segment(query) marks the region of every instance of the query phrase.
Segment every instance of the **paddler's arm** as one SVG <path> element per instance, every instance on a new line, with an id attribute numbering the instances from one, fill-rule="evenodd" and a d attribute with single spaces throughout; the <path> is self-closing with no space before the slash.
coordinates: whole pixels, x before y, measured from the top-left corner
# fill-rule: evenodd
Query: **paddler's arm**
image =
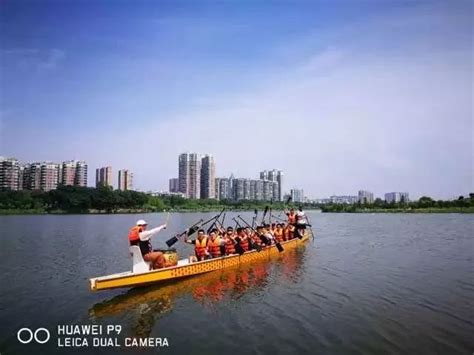
<path id="1" fill-rule="evenodd" d="M 140 240 L 145 241 L 149 239 L 150 239 L 150 237 L 156 234 L 163 229 L 167 228 L 166 227 L 166 223 L 162 225 L 157 227 L 150 230 L 143 231 L 139 233 Z"/>

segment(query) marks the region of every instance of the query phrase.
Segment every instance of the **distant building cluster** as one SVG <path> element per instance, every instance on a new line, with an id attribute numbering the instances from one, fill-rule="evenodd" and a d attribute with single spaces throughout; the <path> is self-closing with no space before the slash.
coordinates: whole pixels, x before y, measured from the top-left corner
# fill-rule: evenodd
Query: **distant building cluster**
<path id="1" fill-rule="evenodd" d="M 329 198 L 317 199 L 313 200 L 312 202 L 320 204 L 331 204 L 329 203 L 338 204 L 354 204 L 358 203 L 367 204 L 371 204 L 375 202 L 373 193 L 369 191 L 364 190 L 360 190 L 357 196 L 353 195 L 346 195 L 340 196 L 334 195 Z M 409 196 L 408 192 L 391 192 L 385 194 L 385 201 L 388 203 L 409 202 Z"/>
<path id="2" fill-rule="evenodd" d="M 408 192 L 391 192 L 385 194 L 385 201 L 388 203 L 408 202 L 409 200 L 409 196 Z"/>
<path id="3" fill-rule="evenodd" d="M 48 191 L 56 189 L 59 185 L 70 186 L 87 186 L 88 178 L 88 166 L 85 161 L 71 160 L 60 163 L 48 162 L 34 162 L 21 164 L 16 158 L 10 158 L 0 157 L 0 191 L 17 190 L 37 190 Z M 96 187 L 101 186 L 112 186 L 112 167 L 108 166 L 96 169 Z M 131 190 L 133 187 L 133 174 L 127 170 L 120 170 L 118 178 L 119 181 L 118 188 L 122 190 Z"/>
<path id="4" fill-rule="evenodd" d="M 15 190 L 37 190 L 48 191 L 56 189 L 58 185 L 87 186 L 88 168 L 86 162 L 74 160 L 66 161 L 62 163 L 42 162 L 37 162 L 22 164 L 15 158 L 10 158 L 0 157 L 0 191 Z"/>
<path id="5" fill-rule="evenodd" d="M 216 165 L 213 156 L 207 154 L 202 156 L 196 153 L 184 153 L 179 155 L 178 162 L 178 178 L 171 178 L 169 181 L 169 193 L 181 193 L 184 197 L 192 199 L 242 200 L 247 200 L 282 201 L 282 191 L 283 173 L 279 170 L 265 170 L 260 173 L 260 179 L 236 178 L 232 175 L 228 178 L 216 177 Z"/>

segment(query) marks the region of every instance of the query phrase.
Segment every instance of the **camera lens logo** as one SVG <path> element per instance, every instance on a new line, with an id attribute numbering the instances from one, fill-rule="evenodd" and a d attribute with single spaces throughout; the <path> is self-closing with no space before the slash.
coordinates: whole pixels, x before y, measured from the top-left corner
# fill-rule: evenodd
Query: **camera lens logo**
<path id="1" fill-rule="evenodd" d="M 29 343 L 34 339 L 37 343 L 42 344 L 43 344 L 49 341 L 50 337 L 50 332 L 45 328 L 39 328 L 37 329 L 33 332 L 31 329 L 27 328 L 21 328 L 17 333 L 17 337 L 18 341 L 24 344 L 28 344 Z"/>

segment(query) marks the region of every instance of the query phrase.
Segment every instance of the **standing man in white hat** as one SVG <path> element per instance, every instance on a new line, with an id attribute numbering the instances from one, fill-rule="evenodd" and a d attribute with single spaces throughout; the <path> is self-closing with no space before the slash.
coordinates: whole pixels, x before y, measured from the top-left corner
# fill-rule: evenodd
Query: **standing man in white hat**
<path id="1" fill-rule="evenodd" d="M 165 260 L 162 252 L 153 252 L 152 244 L 150 240 L 152 236 L 156 234 L 163 229 L 166 229 L 166 224 L 157 227 L 147 231 L 147 222 L 141 219 L 137 221 L 136 226 L 132 227 L 129 232 L 129 239 L 130 245 L 137 245 L 140 249 L 144 260 L 151 263 L 154 269 L 156 269 L 164 267 Z"/>

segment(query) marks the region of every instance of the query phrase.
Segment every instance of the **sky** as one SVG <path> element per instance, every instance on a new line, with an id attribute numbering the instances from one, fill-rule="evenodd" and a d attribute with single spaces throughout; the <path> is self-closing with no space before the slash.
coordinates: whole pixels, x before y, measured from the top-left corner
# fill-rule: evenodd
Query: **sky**
<path id="1" fill-rule="evenodd" d="M 257 178 L 261 170 L 277 168 L 284 171 L 283 191 L 301 187 L 309 198 L 321 198 L 333 195 L 356 195 L 358 190 L 369 190 L 382 197 L 385 192 L 407 191 L 413 199 L 425 195 L 437 198 L 451 198 L 474 191 L 473 164 L 473 3 L 469 1 L 377 1 L 373 0 L 275 1 L 6 1 L 0 3 L 0 155 L 14 157 L 22 162 L 43 161 L 86 160 L 89 166 L 89 184 L 93 186 L 96 167 L 112 165 L 115 186 L 117 170 L 127 168 L 134 172 L 134 186 L 141 190 L 168 190 L 168 178 L 177 177 L 179 153 L 194 152 L 214 155 L 217 176 Z"/>

